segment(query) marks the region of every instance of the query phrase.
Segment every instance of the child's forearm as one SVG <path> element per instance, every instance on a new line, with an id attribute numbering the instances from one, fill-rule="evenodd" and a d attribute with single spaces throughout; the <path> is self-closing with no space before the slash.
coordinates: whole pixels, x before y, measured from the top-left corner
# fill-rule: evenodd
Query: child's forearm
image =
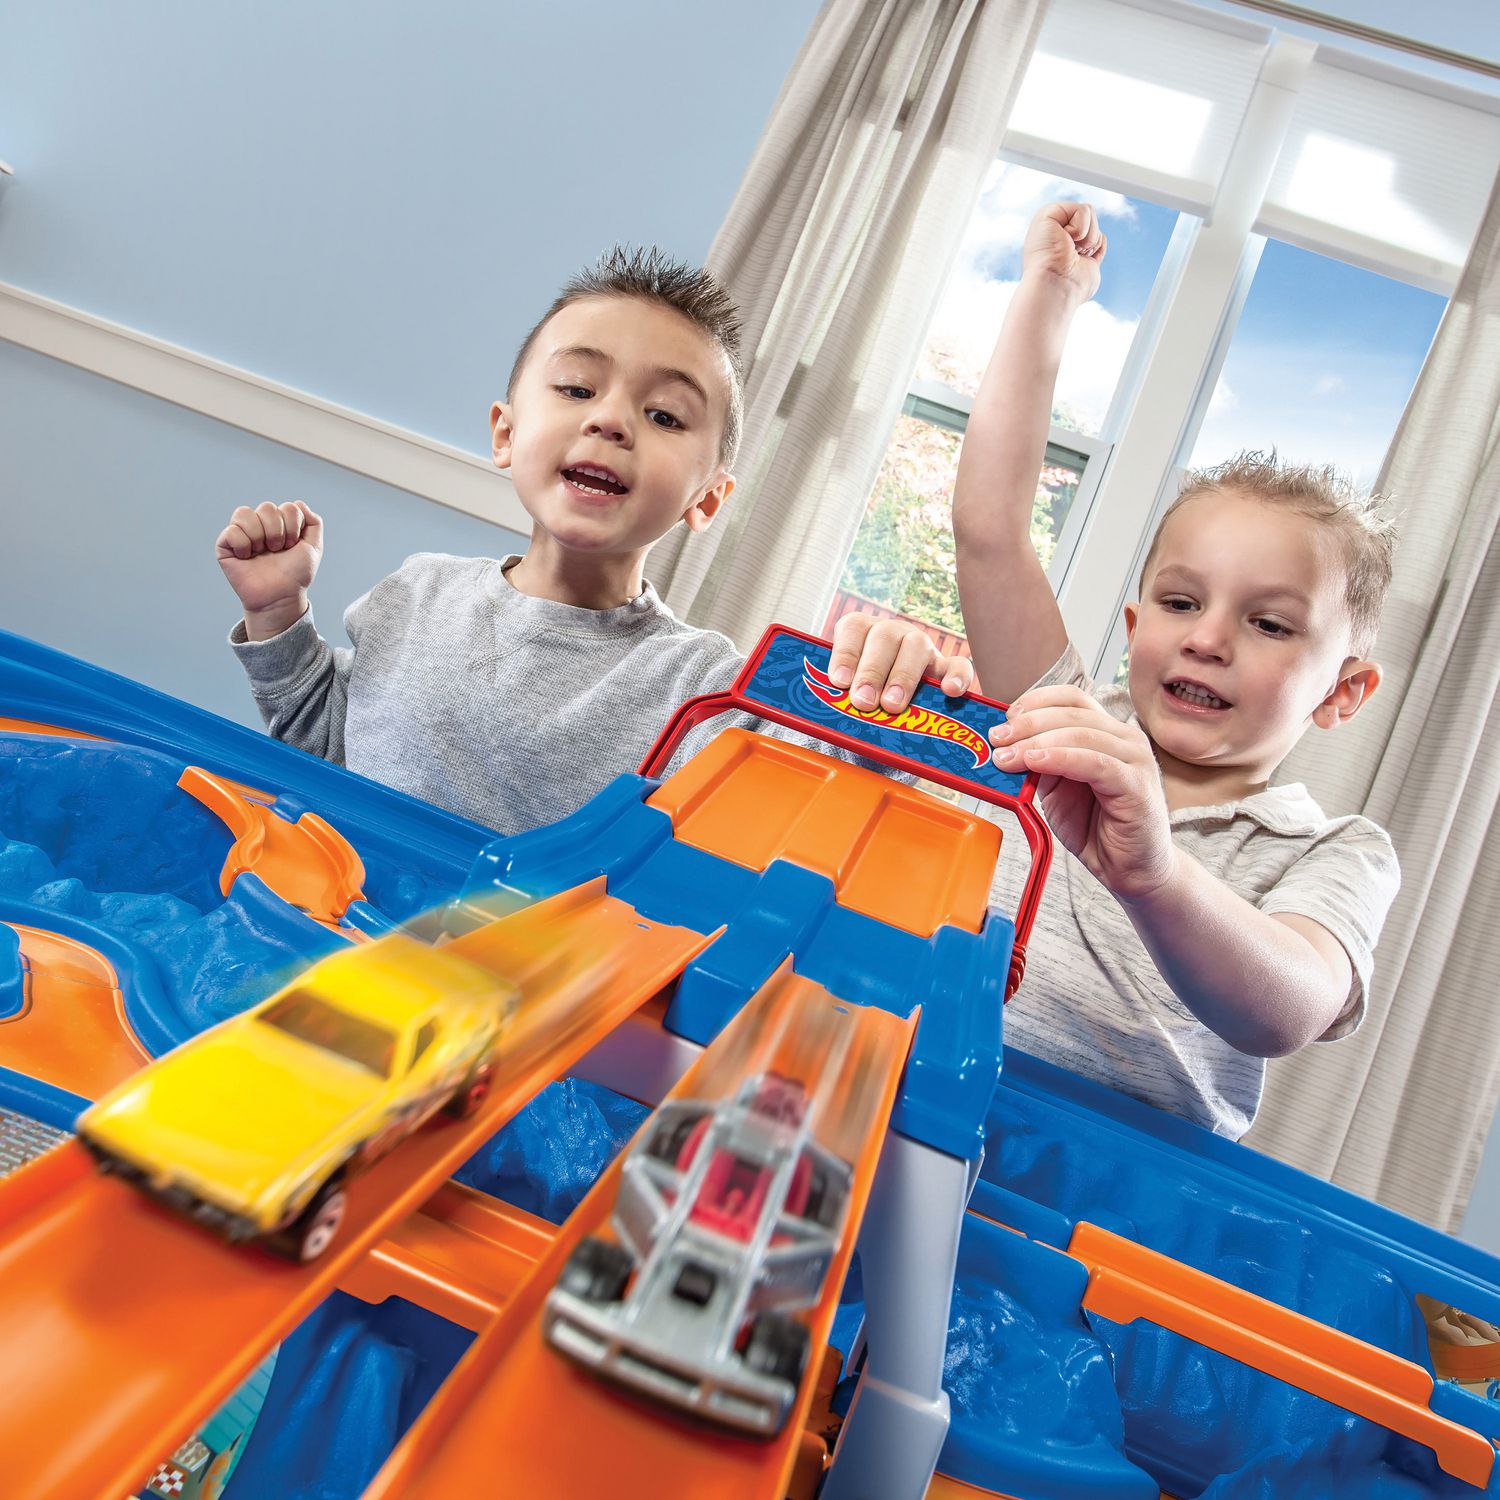
<path id="1" fill-rule="evenodd" d="M 1073 285 L 1045 274 L 1023 278 L 1015 293 L 977 394 L 960 454 L 954 493 L 953 516 L 956 538 L 971 551 L 982 548 L 1011 549 L 1019 539 L 1029 542 L 1030 517 L 1049 433 L 1053 396 L 1065 341 L 1074 314 L 1084 299 Z"/>
<path id="2" fill-rule="evenodd" d="M 1049 429 L 1052 397 L 1068 325 L 1082 297 L 1076 288 L 1047 274 L 1022 278 L 976 399 L 960 454 L 953 505 L 957 581 L 966 631 L 977 670 L 987 690 L 1006 702 L 1031 685 L 1059 658 L 1068 636 L 1045 572 L 1030 541 L 1030 521 Z"/>
<path id="3" fill-rule="evenodd" d="M 1352 975 L 1347 957 L 1332 936 L 1308 923 L 1323 939 L 1317 945 L 1284 920 L 1264 913 L 1230 889 L 1180 849 L 1174 848 L 1172 875 L 1150 895 L 1121 903 L 1172 991 L 1206 1025 L 1241 1052 L 1264 1057 L 1286 1056 L 1319 1037 L 1336 1019 L 1346 1000 Z"/>

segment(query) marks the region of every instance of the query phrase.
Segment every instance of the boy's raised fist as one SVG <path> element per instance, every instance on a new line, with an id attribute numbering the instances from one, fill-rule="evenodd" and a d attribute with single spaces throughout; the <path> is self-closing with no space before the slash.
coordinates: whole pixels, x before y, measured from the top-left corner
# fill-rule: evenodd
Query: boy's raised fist
<path id="1" fill-rule="evenodd" d="M 1038 212 L 1028 229 L 1023 248 L 1023 275 L 1052 277 L 1066 282 L 1081 292 L 1085 301 L 1097 291 L 1100 278 L 1099 265 L 1106 252 L 1107 240 L 1099 226 L 1097 214 L 1091 204 L 1062 202 L 1049 205 Z"/>
<path id="2" fill-rule="evenodd" d="M 216 556 L 221 568 L 242 604 L 252 640 L 276 633 L 290 624 L 306 610 L 306 593 L 316 574 L 323 548 L 323 525 L 320 517 L 301 501 L 279 504 L 265 502 L 254 508 L 238 506 L 216 540 Z M 255 629 L 257 616 L 265 616 L 275 628 L 264 632 Z"/>

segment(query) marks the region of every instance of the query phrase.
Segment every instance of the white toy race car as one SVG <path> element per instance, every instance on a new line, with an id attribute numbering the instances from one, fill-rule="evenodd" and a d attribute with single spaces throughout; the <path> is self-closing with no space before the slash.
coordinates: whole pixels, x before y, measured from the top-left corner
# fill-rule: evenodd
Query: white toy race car
<path id="1" fill-rule="evenodd" d="M 746 1081 L 731 1101 L 684 1100 L 665 1103 L 624 1163 L 613 1219 L 620 1243 L 589 1236 L 577 1245 L 547 1300 L 544 1325 L 547 1338 L 563 1354 L 609 1378 L 705 1420 L 755 1436 L 770 1437 L 780 1430 L 795 1398 L 808 1356 L 809 1330 L 785 1312 L 818 1301 L 836 1248 L 852 1179 L 849 1165 L 813 1141 L 806 1120 L 807 1094 L 802 1084 L 769 1072 Z"/>

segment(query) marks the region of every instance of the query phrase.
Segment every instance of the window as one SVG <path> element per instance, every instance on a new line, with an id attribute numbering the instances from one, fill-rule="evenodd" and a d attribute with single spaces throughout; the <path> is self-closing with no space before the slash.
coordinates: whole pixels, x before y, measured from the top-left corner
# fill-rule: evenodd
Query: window
<path id="1" fill-rule="evenodd" d="M 397 1038 L 396 1034 L 380 1024 L 352 1014 L 326 1001 L 310 990 L 297 989 L 289 992 L 259 1015 L 261 1022 L 384 1078 L 392 1077 Z"/>
<path id="2" fill-rule="evenodd" d="M 1288 461 L 1337 464 L 1363 485 L 1372 485 L 1446 305 L 1444 297 L 1315 253 L 1272 241 L 1265 246 L 1246 304 L 1190 459 L 1190 467 L 1205 467 L 1246 448 L 1274 445 Z"/>
<path id="3" fill-rule="evenodd" d="M 1100 207 L 1110 245 L 1100 297 L 1078 314 L 1062 366 L 1051 438 L 1034 508 L 1032 534 L 1084 662 L 1110 675 L 1123 655 L 1122 602 L 1132 596 L 1146 540 L 1184 469 L 1272 443 L 1291 459 L 1333 463 L 1373 480 L 1470 245 L 1500 163 L 1500 97 L 1446 81 L 1317 41 L 1315 26 L 1282 31 L 1183 0 L 1052 0 L 1001 146 L 932 323 L 828 621 L 852 609 L 919 618 L 947 649 L 964 649 L 953 571 L 948 495 L 970 403 L 1018 274 L 1021 239 L 1035 207 L 1054 198 L 1086 196 Z"/>
<path id="4" fill-rule="evenodd" d="M 1207 468 L 1245 450 L 1273 447 L 1288 462 L 1336 465 L 1365 487 L 1372 486 L 1447 303 L 1442 296 L 1313 252 L 1272 241 L 1266 243 L 1229 349 L 1185 468 Z M 1121 622 L 1112 636 L 1108 659 L 1118 663 L 1113 680 L 1124 681 L 1126 640 Z M 1178 488 L 1173 482 L 1162 498 L 1168 503 Z M 1135 575 L 1128 582 L 1134 598 Z"/>
<path id="5" fill-rule="evenodd" d="M 413 1063 L 420 1059 L 436 1039 L 437 1031 L 437 1023 L 433 1021 L 428 1021 L 421 1026 L 417 1033 L 414 1044 L 412 1058 Z"/>
<path id="6" fill-rule="evenodd" d="M 1180 215 L 1156 205 L 1009 163 L 994 164 L 934 317 L 904 404 L 824 628 L 852 610 L 922 621 L 945 651 L 967 652 L 956 588 L 951 529 L 951 491 L 962 436 L 979 383 L 1020 275 L 1023 234 L 1037 208 L 1059 198 L 1086 198 L 1098 206 L 1110 239 L 1108 284 L 1080 313 L 1059 377 L 1052 432 L 1032 509 L 1032 541 L 1044 566 L 1062 571 L 1079 535 L 1106 456 L 1112 401 Z"/>

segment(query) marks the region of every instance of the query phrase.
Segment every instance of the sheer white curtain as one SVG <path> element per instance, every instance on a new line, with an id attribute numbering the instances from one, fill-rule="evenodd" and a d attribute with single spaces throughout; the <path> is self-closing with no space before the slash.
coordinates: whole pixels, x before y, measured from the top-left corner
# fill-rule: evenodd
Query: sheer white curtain
<path id="1" fill-rule="evenodd" d="M 1272 1067 L 1259 1121 L 1246 1140 L 1263 1150 L 1449 1231 L 1460 1223 L 1500 1086 L 1500 1007 L 1495 998 L 1500 962 L 1500 706 L 1500 192 L 1496 187 L 1467 264 L 1386 459 L 1379 485 L 1404 511 L 1394 582 L 1375 655 L 1387 672 L 1383 687 L 1353 726 L 1334 735 L 1310 734 L 1288 762 L 1282 779 L 1302 779 L 1329 812 L 1362 811 L 1389 830 L 1401 860 L 1403 884 L 1378 947 L 1368 1019 L 1353 1040 L 1309 1049 Z"/>
<path id="2" fill-rule="evenodd" d="M 707 263 L 735 295 L 745 320 L 746 420 L 737 489 L 718 525 L 696 536 L 679 527 L 652 551 L 647 574 L 679 615 L 725 632 L 746 649 L 770 621 L 817 627 L 854 536 L 940 289 L 999 142 L 1047 0 L 828 0 L 800 51 Z"/>

